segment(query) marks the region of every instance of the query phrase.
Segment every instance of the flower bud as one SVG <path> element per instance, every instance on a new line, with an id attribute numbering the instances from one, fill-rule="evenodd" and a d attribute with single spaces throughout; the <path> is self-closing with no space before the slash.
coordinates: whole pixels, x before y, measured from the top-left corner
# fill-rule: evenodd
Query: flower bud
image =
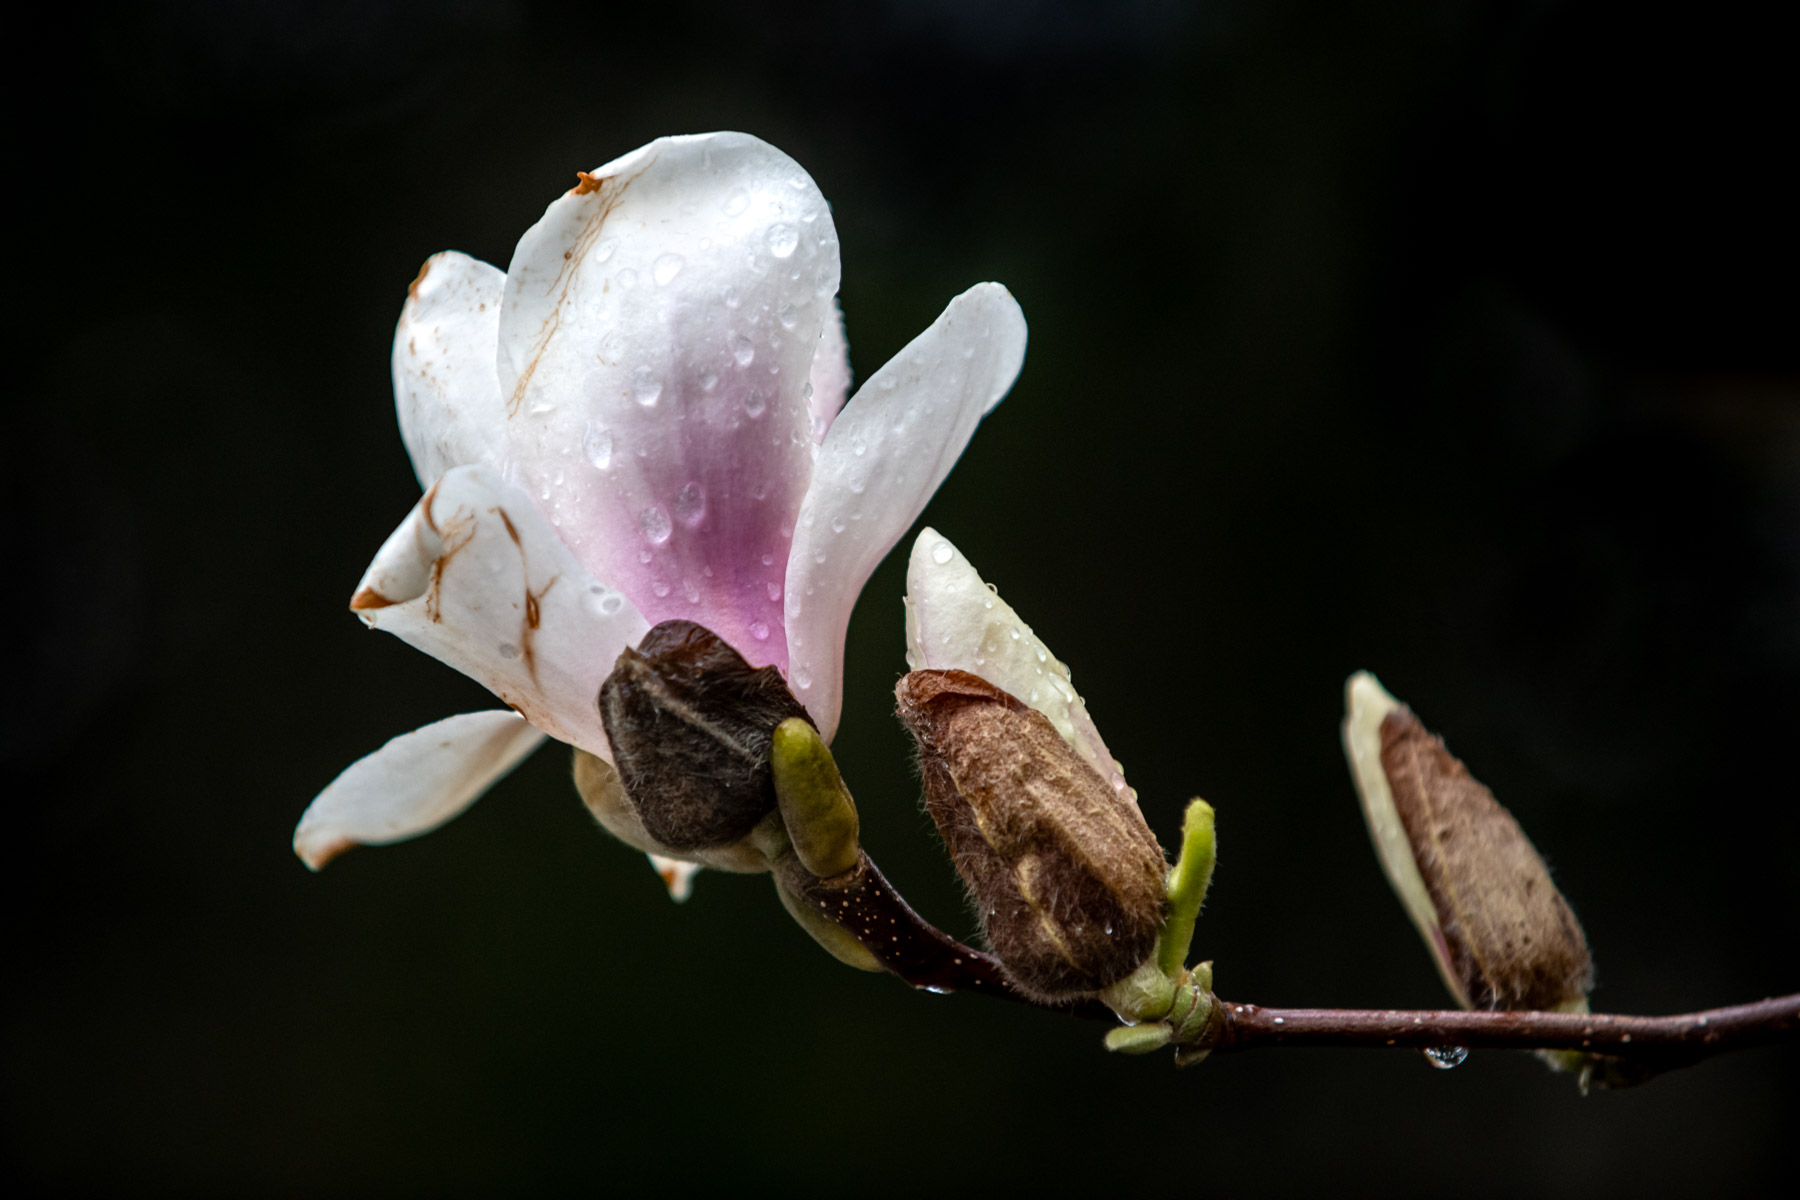
<path id="1" fill-rule="evenodd" d="M 1593 968 L 1583 930 L 1552 881 L 1543 861 L 1516 821 L 1421 722 L 1365 671 L 1348 681 L 1344 744 L 1375 846 L 1391 883 L 1431 949 L 1447 986 L 1464 1007 L 1481 1009 L 1584 1010 Z"/>
<path id="2" fill-rule="evenodd" d="M 924 670 L 905 675 L 897 687 L 899 714 L 919 744 L 927 807 L 977 908 L 986 939 L 1015 987 L 1048 1002 L 1090 994 L 1128 976 L 1154 952 L 1164 913 L 1164 854 L 1136 807 L 1087 765 L 1044 715 L 975 675 L 961 671 Z"/>
<path id="3" fill-rule="evenodd" d="M 636 649 L 626 648 L 600 690 L 599 705 L 624 795 L 650 840 L 672 852 L 691 853 L 738 843 L 777 806 L 768 759 L 773 731 L 786 718 L 810 719 L 774 667 L 753 668 L 723 640 L 695 622 L 670 620 L 653 627 Z"/>

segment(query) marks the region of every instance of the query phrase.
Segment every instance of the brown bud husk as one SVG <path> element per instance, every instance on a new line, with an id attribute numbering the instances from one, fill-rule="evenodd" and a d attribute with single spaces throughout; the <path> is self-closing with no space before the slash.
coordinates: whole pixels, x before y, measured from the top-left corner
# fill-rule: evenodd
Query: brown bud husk
<path id="1" fill-rule="evenodd" d="M 954 866 L 972 894 L 989 945 L 1018 990 L 1040 999 L 1054 1001 L 1094 992 L 1126 977 L 1153 953 L 1164 912 L 1166 864 L 1162 850 L 1135 806 L 1094 773 L 1042 714 L 967 671 L 911 672 L 896 687 L 900 716 L 919 743 L 927 809 L 952 853 Z"/>
<path id="2" fill-rule="evenodd" d="M 1380 763 L 1442 933 L 1446 972 L 1460 983 L 1465 1004 L 1478 1009 L 1551 1010 L 1583 1005 L 1592 981 L 1592 963 L 1584 932 L 1550 877 L 1542 859 L 1511 814 L 1492 795 L 1405 706 L 1398 706 L 1381 718 Z"/>
<path id="3" fill-rule="evenodd" d="M 599 706 L 624 791 L 649 837 L 673 851 L 698 851 L 739 842 L 777 805 L 768 758 L 774 728 L 790 716 L 811 720 L 774 667 L 753 668 L 721 638 L 696 623 L 673 619 L 655 626 L 635 649 L 625 649 L 599 692 Z"/>

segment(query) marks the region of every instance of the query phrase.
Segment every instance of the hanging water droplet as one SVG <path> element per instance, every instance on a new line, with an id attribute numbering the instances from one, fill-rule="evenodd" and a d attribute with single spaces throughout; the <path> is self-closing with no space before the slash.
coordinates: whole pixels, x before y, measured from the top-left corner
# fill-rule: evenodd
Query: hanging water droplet
<path id="1" fill-rule="evenodd" d="M 795 252 L 799 241 L 798 231 L 793 225 L 783 222 L 772 225 L 767 231 L 766 240 L 770 253 L 777 258 L 787 258 Z"/>
<path id="2" fill-rule="evenodd" d="M 672 531 L 672 524 L 668 515 L 660 506 L 652 505 L 641 511 L 639 519 L 640 530 L 645 539 L 653 545 L 660 545 L 668 540 Z"/>
<path id="3" fill-rule="evenodd" d="M 1453 1045 L 1428 1047 L 1422 1051 L 1424 1058 L 1434 1069 L 1447 1070 L 1455 1068 L 1467 1059 L 1469 1052 L 1468 1047 Z"/>
<path id="4" fill-rule="evenodd" d="M 734 359 L 740 367 L 747 366 L 752 363 L 755 357 L 755 347 L 750 339 L 739 333 L 733 331 L 727 340 Z"/>
<path id="5" fill-rule="evenodd" d="M 754 638 L 760 642 L 768 639 L 770 632 L 770 628 L 765 622 L 759 621 L 753 621 L 749 626 L 749 630 Z"/>
<path id="6" fill-rule="evenodd" d="M 784 329 L 792 330 L 796 327 L 798 318 L 795 306 L 791 304 L 784 304 L 778 312 L 778 320 Z"/>
<path id="7" fill-rule="evenodd" d="M 952 546 L 947 542 L 940 541 L 932 550 L 932 558 L 934 562 L 941 565 L 950 562 L 954 554 Z"/>
<path id="8" fill-rule="evenodd" d="M 583 447 L 585 455 L 595 468 L 604 470 L 609 467 L 613 451 L 613 437 L 611 431 L 590 421 L 583 436 Z"/>
<path id="9" fill-rule="evenodd" d="M 690 481 L 681 488 L 674 499 L 673 508 L 675 517 L 685 525 L 692 527 L 700 523 L 706 512 L 706 494 L 703 485 L 696 481 Z"/>
<path id="10" fill-rule="evenodd" d="M 739 187 L 733 189 L 728 195 L 723 206 L 723 210 L 728 217 L 736 217 L 746 211 L 750 204 L 750 197 L 746 189 Z"/>
<path id="11" fill-rule="evenodd" d="M 766 398 L 760 389 L 753 388 L 745 396 L 743 402 L 743 408 L 747 416 L 753 419 L 761 417 L 767 409 L 767 402 Z"/>
<path id="12" fill-rule="evenodd" d="M 659 256 L 653 265 L 652 276 L 658 286 L 666 285 L 673 280 L 685 265 L 685 259 L 680 255 L 669 253 Z"/>
<path id="13" fill-rule="evenodd" d="M 655 405 L 663 390 L 663 382 L 649 366 L 640 366 L 633 372 L 632 395 L 639 404 L 648 407 Z"/>

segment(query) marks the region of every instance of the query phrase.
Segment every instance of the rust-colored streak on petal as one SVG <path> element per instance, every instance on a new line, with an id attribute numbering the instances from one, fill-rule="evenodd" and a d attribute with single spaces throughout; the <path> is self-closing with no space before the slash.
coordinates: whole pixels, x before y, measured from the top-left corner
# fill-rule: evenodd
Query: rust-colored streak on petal
<path id="1" fill-rule="evenodd" d="M 428 527 L 436 534 L 440 532 L 433 513 L 434 502 L 441 482 L 441 478 L 432 484 L 423 497 L 421 512 Z"/>
<path id="2" fill-rule="evenodd" d="M 598 179 L 581 172 L 582 182 L 570 192 L 577 197 L 598 193 L 605 182 L 616 182 L 617 186 L 602 193 L 594 210 L 572 247 L 564 253 L 564 264 L 545 292 L 561 287 L 556 304 L 541 326 L 536 344 L 529 360 L 517 379 L 507 405 L 507 417 L 517 416 L 530 383 L 544 355 L 559 329 L 570 293 L 586 259 L 587 251 L 598 240 L 601 230 L 629 187 L 656 163 L 654 158 L 630 178 Z"/>
<path id="3" fill-rule="evenodd" d="M 362 611 L 379 609 L 394 605 L 396 601 L 369 587 L 364 587 L 356 592 L 351 599 L 349 607 L 352 611 Z"/>
<path id="4" fill-rule="evenodd" d="M 516 547 L 520 548 L 522 554 L 522 542 L 516 527 L 504 509 L 500 508 L 495 510 L 499 515 L 510 538 Z"/>
<path id="5" fill-rule="evenodd" d="M 362 844 L 348 837 L 340 836 L 331 841 L 312 849 L 303 859 L 307 867 L 315 872 L 320 870 L 347 851 L 357 848 Z"/>
<path id="6" fill-rule="evenodd" d="M 560 578 L 560 574 L 551 577 L 541 589 L 534 594 L 527 585 L 525 592 L 524 614 L 520 633 L 521 655 L 532 677 L 534 684 L 538 683 L 534 638 L 540 624 L 542 599 Z"/>
<path id="7" fill-rule="evenodd" d="M 578 184 L 572 189 L 573 195 L 582 196 L 599 190 L 605 186 L 606 179 L 584 171 L 578 171 Z"/>
<path id="8" fill-rule="evenodd" d="M 421 266 L 415 278 L 408 286 L 408 297 L 416 300 L 420 284 L 426 279 L 432 265 L 428 258 Z"/>

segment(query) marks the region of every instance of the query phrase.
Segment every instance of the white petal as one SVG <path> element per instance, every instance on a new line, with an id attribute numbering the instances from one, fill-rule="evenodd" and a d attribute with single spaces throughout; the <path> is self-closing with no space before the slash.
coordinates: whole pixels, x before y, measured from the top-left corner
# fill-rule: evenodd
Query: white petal
<path id="1" fill-rule="evenodd" d="M 1009 391 L 1023 361 L 1027 331 L 1019 307 L 1004 287 L 990 283 L 976 286 L 953 300 L 936 322 L 865 382 L 831 427 L 814 468 L 813 482 L 801 511 L 787 568 L 786 610 L 790 658 L 789 683 L 828 740 L 835 731 L 841 704 L 843 645 L 851 610 L 870 573 L 912 524 L 962 452 L 979 421 Z"/>
<path id="2" fill-rule="evenodd" d="M 812 416 L 815 440 L 822 442 L 848 395 L 852 377 L 841 307 L 834 303 L 821 331 L 810 373 L 811 394 L 809 400 Z"/>
<path id="3" fill-rule="evenodd" d="M 678 903 L 683 902 L 691 896 L 693 879 L 703 868 L 701 864 L 668 857 L 652 852 L 647 855 L 652 867 L 663 881 L 672 900 Z"/>
<path id="4" fill-rule="evenodd" d="M 652 623 L 679 616 L 704 623 L 755 664 L 787 666 L 780 589 L 791 531 L 816 452 L 806 387 L 838 284 L 838 244 L 829 209 L 810 177 L 785 154 L 751 136 L 723 133 L 660 140 L 595 171 L 554 203 L 520 243 L 508 272 L 500 333 L 500 378 L 507 405 L 509 453 L 528 489 L 545 500 L 566 541 L 588 567 L 627 593 Z"/>
<path id="5" fill-rule="evenodd" d="M 906 607 L 907 661 L 911 669 L 963 670 L 979 676 L 1043 713 L 1082 758 L 1117 790 L 1136 799 L 1073 686 L 1070 671 L 946 538 L 927 526 L 914 543 L 908 565 Z"/>
<path id="6" fill-rule="evenodd" d="M 1381 724 L 1388 714 L 1401 706 L 1370 672 L 1352 674 L 1346 685 L 1346 715 L 1340 733 L 1374 847 L 1392 888 L 1432 953 L 1448 989 L 1465 1008 L 1470 1002 L 1450 961 L 1449 950 L 1436 910 L 1412 852 L 1411 842 L 1400 819 L 1381 758 Z"/>
<path id="7" fill-rule="evenodd" d="M 505 276 L 499 269 L 456 252 L 443 252 L 427 260 L 410 289 L 395 334 L 392 363 L 397 412 L 402 435 L 422 487 L 429 487 L 443 472 L 457 466 L 476 464 L 499 465 L 505 453 L 505 416 L 496 369 L 497 338 Z"/>
<path id="8" fill-rule="evenodd" d="M 294 851 L 312 870 L 320 869 L 339 854 L 355 846 L 388 844 L 424 834 L 457 816 L 528 756 L 544 739 L 544 734 L 512 711 L 494 710 L 453 716 L 392 739 L 380 749 L 354 763 L 317 796 L 302 816 L 294 835 Z"/>
<path id="9" fill-rule="evenodd" d="M 460 467 L 444 474 L 377 553 L 350 605 L 369 626 L 385 630 L 479 681 L 548 735 L 611 760 L 597 704 L 598 690 L 625 646 L 636 644 L 650 627 L 625 596 L 596 580 L 569 552 L 527 494 L 486 467 Z"/>

